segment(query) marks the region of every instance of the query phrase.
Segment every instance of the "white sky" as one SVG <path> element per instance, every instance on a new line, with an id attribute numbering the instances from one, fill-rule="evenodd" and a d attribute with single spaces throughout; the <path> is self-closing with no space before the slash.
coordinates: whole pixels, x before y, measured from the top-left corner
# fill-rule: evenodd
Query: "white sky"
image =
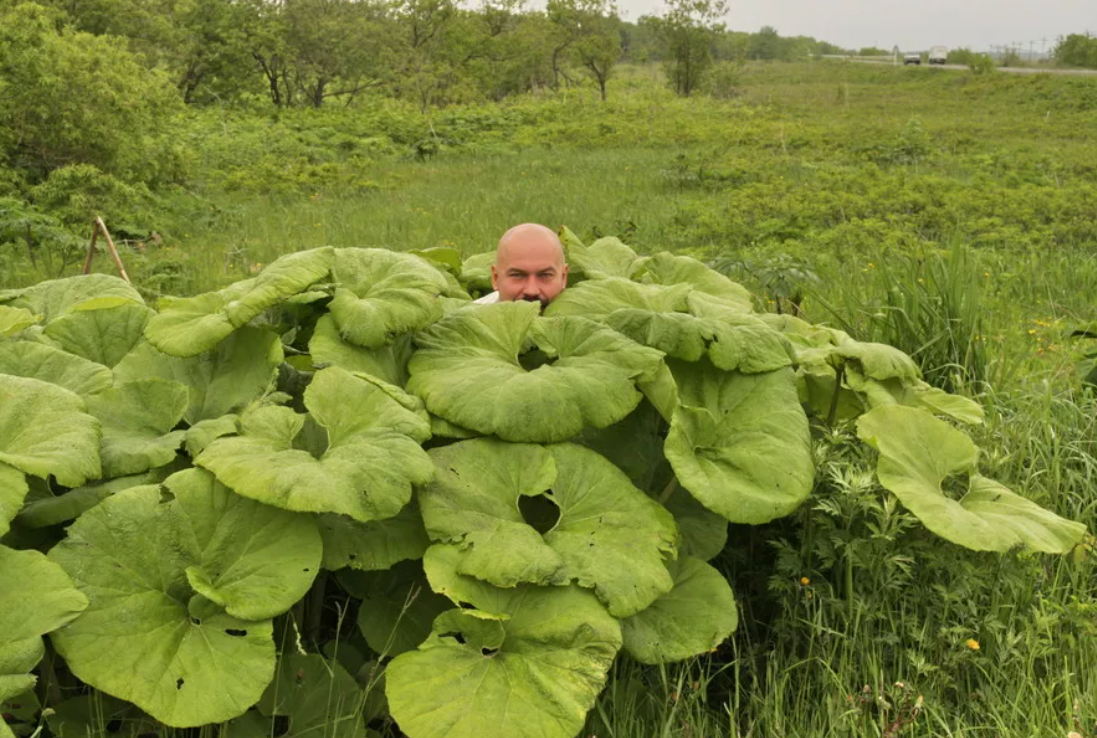
<path id="1" fill-rule="evenodd" d="M 1089 31 L 1097 33 L 1097 1 L 1088 0 L 930 0 L 729 0 L 728 28 L 739 31 L 756 31 L 764 25 L 772 25 L 783 36 L 807 35 L 848 48 L 875 46 L 890 49 L 897 44 L 902 50 L 926 50 L 933 45 L 942 44 L 951 48 L 968 46 L 978 51 L 989 50 L 992 45 L 1019 44 L 1025 53 L 1032 47 L 1038 55 L 1045 40 L 1049 52 L 1058 36 Z M 644 14 L 658 14 L 663 6 L 661 0 L 618 0 L 622 15 L 632 21 Z"/>

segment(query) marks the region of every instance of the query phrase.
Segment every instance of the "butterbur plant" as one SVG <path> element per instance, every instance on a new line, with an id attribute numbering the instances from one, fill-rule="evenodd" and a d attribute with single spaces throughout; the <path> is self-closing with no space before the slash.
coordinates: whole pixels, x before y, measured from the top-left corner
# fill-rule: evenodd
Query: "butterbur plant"
<path id="1" fill-rule="evenodd" d="M 32 691 L 47 634 L 57 655 L 42 677 L 76 690 L 67 701 L 49 705 L 48 720 L 77 720 L 91 686 L 121 709 L 178 729 L 220 723 L 227 734 L 270 735 L 276 717 L 295 735 L 325 724 L 354 737 L 392 721 L 410 738 L 570 738 L 578 733 L 620 653 L 642 664 L 663 664 L 710 652 L 734 633 L 739 615 L 729 582 L 708 562 L 724 548 L 729 523 L 759 525 L 790 514 L 809 498 L 815 475 L 810 424 L 855 421 L 858 437 L 876 451 L 879 483 L 936 534 L 968 549 L 1065 553 L 1086 533 L 978 472 L 978 450 L 962 428 L 983 421 L 978 404 L 927 385 L 907 354 L 790 316 L 755 313 L 747 290 L 694 259 L 666 253 L 643 257 L 612 237 L 586 246 L 565 229 L 563 237 L 576 281 L 542 313 L 536 303 L 471 304 L 468 289 L 482 289 L 483 258 L 462 262 L 454 250 L 317 249 L 285 255 L 250 278 L 214 292 L 147 305 L 129 284 L 104 275 L 63 279 L 0 295 L 0 702 Z"/>

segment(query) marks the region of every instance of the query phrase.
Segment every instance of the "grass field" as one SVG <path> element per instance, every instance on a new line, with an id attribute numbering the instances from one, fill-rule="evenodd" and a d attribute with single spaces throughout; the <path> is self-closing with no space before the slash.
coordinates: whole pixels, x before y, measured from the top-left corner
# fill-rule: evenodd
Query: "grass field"
<path id="1" fill-rule="evenodd" d="M 623 69 L 604 105 L 589 88 L 493 105 L 437 111 L 428 119 L 392 103 L 273 117 L 249 111 L 201 110 L 178 125 L 192 160 L 187 185 L 160 195 L 162 245 L 123 250 L 135 282 L 149 293 L 196 293 L 240 279 L 282 253 L 326 244 L 407 249 L 451 244 L 467 255 L 489 250 L 506 227 L 525 220 L 567 226 L 584 238 L 616 234 L 642 252 L 667 249 L 710 259 L 750 288 L 763 309 L 796 300 L 811 320 L 843 326 L 861 338 L 890 342 L 914 356 L 934 383 L 974 395 L 988 408 L 982 468 L 1040 503 L 1097 531 L 1097 400 L 1081 388 L 1072 327 L 1097 320 L 1097 80 L 835 64 L 748 65 L 732 99 L 679 99 L 662 89 L 657 67 Z M 739 632 L 712 656 L 659 670 L 622 663 L 583 734 L 604 738 L 671 736 L 1068 736 L 1097 738 L 1097 550 L 1062 559 L 969 553 L 929 535 L 873 483 L 871 459 L 853 448 L 848 428 L 816 438 L 819 479 L 814 504 L 771 526 L 737 529 L 716 563 L 733 581 L 741 607 Z M 34 268 L 19 254 L 0 255 L 0 288 L 57 275 L 59 262 Z"/>

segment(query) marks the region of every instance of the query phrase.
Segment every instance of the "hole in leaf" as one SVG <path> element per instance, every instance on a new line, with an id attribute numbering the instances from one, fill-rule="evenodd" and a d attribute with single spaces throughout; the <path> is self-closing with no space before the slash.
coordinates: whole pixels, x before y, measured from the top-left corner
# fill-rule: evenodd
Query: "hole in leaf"
<path id="1" fill-rule="evenodd" d="M 518 507 L 525 522 L 536 530 L 539 534 L 544 534 L 552 530 L 558 522 L 560 517 L 560 508 L 547 496 L 542 494 L 534 496 L 520 496 L 518 500 Z"/>
<path id="2" fill-rule="evenodd" d="M 498 648 L 482 648 L 481 651 L 482 655 L 489 658 L 497 654 L 499 650 Z"/>
<path id="3" fill-rule="evenodd" d="M 242 637 L 247 635 L 247 630 L 241 629 L 226 629 L 225 632 L 227 635 L 235 637 Z"/>
<path id="4" fill-rule="evenodd" d="M 440 635 L 441 638 L 452 638 L 462 645 L 467 642 L 463 635 L 459 632 L 448 632 Z"/>
<path id="5" fill-rule="evenodd" d="M 945 496 L 954 500 L 959 500 L 967 494 L 969 490 L 969 475 L 966 472 L 962 473 L 951 474 L 942 481 L 941 487 Z"/>
<path id="6" fill-rule="evenodd" d="M 174 500 L 175 496 L 167 487 L 161 486 L 160 488 L 159 503 L 164 504 L 168 503 Z"/>
<path id="7" fill-rule="evenodd" d="M 185 682 L 186 681 L 182 678 L 178 678 L 176 682 L 176 686 L 177 690 L 181 689 Z"/>
<path id="8" fill-rule="evenodd" d="M 309 568 L 305 568 L 304 567 L 303 572 L 307 573 L 311 570 Z"/>
<path id="9" fill-rule="evenodd" d="M 110 733 L 114 733 L 120 730 L 123 724 L 122 718 L 113 718 L 104 725 L 106 732 Z"/>
<path id="10" fill-rule="evenodd" d="M 357 559 L 357 554 L 352 553 L 348 554 L 348 560 L 353 560 Z"/>
<path id="11" fill-rule="evenodd" d="M 200 626 L 202 621 L 198 618 L 191 616 L 190 620 L 193 625 Z"/>
<path id="12" fill-rule="evenodd" d="M 518 357 L 519 365 L 527 371 L 532 371 L 543 366 L 550 366 L 556 361 L 556 357 L 550 357 L 539 349 L 533 349 Z"/>

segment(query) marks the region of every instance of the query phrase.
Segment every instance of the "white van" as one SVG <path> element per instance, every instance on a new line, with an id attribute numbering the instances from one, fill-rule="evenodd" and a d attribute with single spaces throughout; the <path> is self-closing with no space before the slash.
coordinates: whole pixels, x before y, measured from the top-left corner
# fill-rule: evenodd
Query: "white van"
<path id="1" fill-rule="evenodd" d="M 930 51 L 928 57 L 928 62 L 930 65 L 937 64 L 942 65 L 946 64 L 948 52 L 947 47 L 938 45 L 933 47 Z"/>

